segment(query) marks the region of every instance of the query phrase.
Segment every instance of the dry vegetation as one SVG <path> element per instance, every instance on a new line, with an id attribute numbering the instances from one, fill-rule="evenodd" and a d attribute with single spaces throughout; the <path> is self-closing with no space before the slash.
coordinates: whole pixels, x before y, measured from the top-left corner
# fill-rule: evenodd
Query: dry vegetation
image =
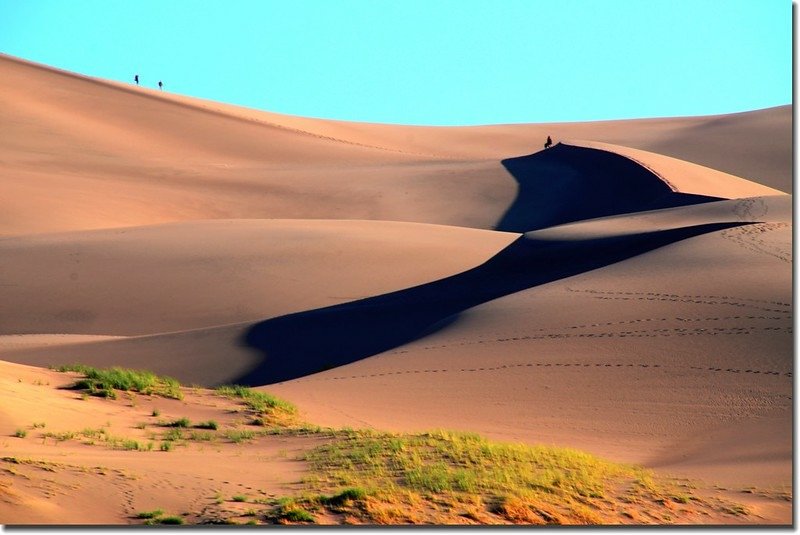
<path id="1" fill-rule="evenodd" d="M 38 432 L 35 438 L 58 442 L 71 441 L 119 450 L 174 455 L 175 446 L 188 447 L 192 444 L 212 444 L 217 448 L 264 440 L 315 438 L 315 444 L 304 449 L 297 460 L 307 464 L 307 473 L 287 496 L 214 495 L 212 507 L 182 516 L 165 515 L 163 508 L 137 512 L 130 521 L 150 524 L 191 523 L 255 524 L 264 523 L 408 524 L 644 524 L 700 521 L 713 515 L 743 516 L 749 513 L 742 505 L 696 495 L 690 483 L 660 478 L 651 471 L 638 467 L 615 463 L 572 449 L 493 442 L 475 434 L 440 431 L 417 434 L 401 434 L 364 430 L 323 428 L 301 422 L 296 406 L 260 391 L 233 385 L 211 390 L 191 388 L 193 402 L 224 398 L 236 402 L 218 409 L 219 418 L 194 423 L 187 417 L 160 418 L 161 412 L 153 409 L 150 420 L 135 425 L 148 439 L 117 436 L 107 426 L 71 431 Z M 178 382 L 144 372 L 121 369 L 99 370 L 78 365 L 61 370 L 83 373 L 72 388 L 105 392 L 102 403 L 120 404 L 119 391 L 136 392 L 130 396 L 164 396 L 187 401 Z M 14 436 L 26 441 L 28 430 L 18 429 Z M 47 422 L 34 422 L 30 430 L 45 428 Z M 130 400 L 131 411 L 136 406 L 135 399 Z"/>

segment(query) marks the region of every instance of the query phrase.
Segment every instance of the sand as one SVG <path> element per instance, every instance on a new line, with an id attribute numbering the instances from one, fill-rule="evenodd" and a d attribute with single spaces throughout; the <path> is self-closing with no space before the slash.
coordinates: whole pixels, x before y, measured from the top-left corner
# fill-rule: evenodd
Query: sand
<path id="1" fill-rule="evenodd" d="M 61 431 L 106 423 L 138 436 L 137 422 L 152 409 L 96 400 L 76 401 L 74 392 L 48 387 L 65 378 L 40 367 L 71 362 L 150 369 L 205 387 L 240 381 L 296 402 L 306 420 L 319 424 L 410 431 L 444 428 L 475 431 L 497 439 L 568 446 L 736 491 L 750 487 L 792 493 L 792 309 L 791 106 L 720 116 L 581 123 L 440 127 L 378 125 L 285 116 L 89 78 L 0 55 L 0 203 L 0 340 L 3 454 L 61 463 L 50 497 L 28 464 L 26 478 L 0 473 L 0 492 L 10 492 L 0 509 L 0 523 L 87 523 L 86 509 L 98 523 L 130 522 L 134 512 L 157 506 L 194 513 L 202 506 L 187 494 L 208 496 L 217 484 L 232 494 L 242 486 L 275 494 L 288 490 L 304 468 L 286 460 L 282 444 L 222 448 L 226 470 L 203 464 L 204 449 L 169 456 L 169 475 L 158 452 L 107 451 L 77 443 L 43 444 L 11 437 L 15 430 L 44 418 Z M 752 521 L 791 522 L 789 503 L 755 504 Z M 204 417 L 201 399 L 169 410 Z M 78 507 L 67 507 L 65 489 L 80 485 Z M 108 473 L 88 476 L 82 468 L 103 465 Z M 159 505 L 146 498 L 154 492 L 167 498 Z M 547 134 L 557 145 L 540 151 Z"/>

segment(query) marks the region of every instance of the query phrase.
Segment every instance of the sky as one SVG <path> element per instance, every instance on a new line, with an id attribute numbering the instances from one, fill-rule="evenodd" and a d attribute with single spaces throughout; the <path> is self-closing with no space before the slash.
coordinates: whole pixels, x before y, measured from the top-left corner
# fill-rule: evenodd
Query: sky
<path id="1" fill-rule="evenodd" d="M 74 0 L 0 0 L 0 52 L 87 75 L 132 83 L 136 73 L 144 86 L 155 87 L 160 79 L 167 91 L 286 114 L 358 121 L 407 124 L 456 125 L 576 121 L 717 114 L 753 110 L 792 102 L 792 3 L 788 0 L 293 0 Z"/>

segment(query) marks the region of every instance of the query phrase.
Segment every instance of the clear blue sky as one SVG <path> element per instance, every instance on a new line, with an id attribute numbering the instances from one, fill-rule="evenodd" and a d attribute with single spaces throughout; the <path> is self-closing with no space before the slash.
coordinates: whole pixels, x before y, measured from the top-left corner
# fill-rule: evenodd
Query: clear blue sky
<path id="1" fill-rule="evenodd" d="M 98 77 L 131 82 L 135 73 L 151 88 L 162 78 L 168 91 L 289 114 L 373 122 L 444 125 L 567 121 L 710 114 L 741 111 L 791 103 L 792 3 L 788 0 L 397 0 L 259 1 L 229 0 L 0 0 L 0 52 Z"/>

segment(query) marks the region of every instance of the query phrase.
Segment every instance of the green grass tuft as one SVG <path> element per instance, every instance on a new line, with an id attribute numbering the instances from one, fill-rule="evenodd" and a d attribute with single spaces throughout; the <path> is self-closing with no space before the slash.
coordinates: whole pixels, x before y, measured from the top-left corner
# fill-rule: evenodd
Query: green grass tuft
<path id="1" fill-rule="evenodd" d="M 368 493 L 365 489 L 359 488 L 347 488 L 332 496 L 321 496 L 319 501 L 325 505 L 339 507 L 349 502 L 363 501 L 367 497 Z"/>
<path id="2" fill-rule="evenodd" d="M 167 517 L 163 517 L 158 519 L 158 523 L 164 525 L 182 525 L 186 522 L 181 517 L 175 516 L 169 516 Z"/>
<path id="3" fill-rule="evenodd" d="M 155 509 L 157 510 L 141 512 L 136 515 L 136 518 L 143 519 L 151 519 L 159 517 L 163 515 L 164 511 L 161 509 Z"/>
<path id="4" fill-rule="evenodd" d="M 249 409 L 257 413 L 262 424 L 287 424 L 295 421 L 297 416 L 297 408 L 292 403 L 278 398 L 267 393 L 253 390 L 247 387 L 236 385 L 227 385 L 216 388 L 217 393 L 225 397 L 242 399 Z"/>
<path id="5" fill-rule="evenodd" d="M 640 482 L 646 482 L 653 494 L 661 490 L 645 470 L 602 460 L 589 454 L 571 449 L 492 442 L 475 434 L 441 431 L 419 434 L 394 434 L 366 430 L 358 431 L 344 429 L 336 432 L 333 439 L 305 455 L 313 474 L 305 480 L 307 491 L 340 488 L 336 494 L 296 498 L 293 505 L 322 506 L 336 512 L 345 512 L 375 523 L 415 522 L 424 517 L 413 517 L 421 511 L 440 511 L 442 502 L 455 509 L 460 504 L 472 504 L 473 515 L 491 515 L 503 522 L 552 524 L 565 522 L 592 523 L 603 522 L 590 505 L 595 503 L 600 511 L 604 502 L 621 486 L 632 485 L 644 488 Z"/>
<path id="6" fill-rule="evenodd" d="M 191 431 L 188 436 L 188 440 L 195 441 L 213 441 L 215 438 L 215 434 L 205 431 Z"/>
<path id="7" fill-rule="evenodd" d="M 295 506 L 290 508 L 281 510 L 278 514 L 276 518 L 292 522 L 298 522 L 315 523 L 317 519 L 307 511 L 301 508 Z"/>
<path id="8" fill-rule="evenodd" d="M 165 426 L 170 427 L 183 428 L 187 428 L 191 426 L 191 423 L 189 419 L 185 417 L 180 418 L 169 423 L 165 424 Z"/>
<path id="9" fill-rule="evenodd" d="M 25 438 L 27 435 L 27 431 L 21 428 L 16 430 L 13 436 L 19 438 Z"/>
<path id="10" fill-rule="evenodd" d="M 194 425 L 195 428 L 202 429 L 217 430 L 218 428 L 218 424 L 217 422 L 213 420 L 208 420 L 210 421 L 202 422 L 198 423 Z"/>
<path id="11" fill-rule="evenodd" d="M 168 431 L 163 435 L 162 439 L 165 441 L 172 442 L 180 440 L 184 438 L 183 432 L 181 428 L 173 428 Z"/>
<path id="12" fill-rule="evenodd" d="M 229 439 L 234 443 L 238 443 L 255 438 L 256 434 L 255 432 L 248 430 L 229 430 L 225 432 L 225 437 Z"/>
<path id="13" fill-rule="evenodd" d="M 72 388 L 86 391 L 92 395 L 116 399 L 115 390 L 137 392 L 148 395 L 158 395 L 164 397 L 176 399 L 182 399 L 182 395 L 179 382 L 172 378 L 164 376 L 158 376 L 148 371 L 136 370 L 114 367 L 107 369 L 100 369 L 84 365 L 76 364 L 57 367 L 56 370 L 62 372 L 77 372 L 83 374 L 86 378 L 77 381 Z"/>

